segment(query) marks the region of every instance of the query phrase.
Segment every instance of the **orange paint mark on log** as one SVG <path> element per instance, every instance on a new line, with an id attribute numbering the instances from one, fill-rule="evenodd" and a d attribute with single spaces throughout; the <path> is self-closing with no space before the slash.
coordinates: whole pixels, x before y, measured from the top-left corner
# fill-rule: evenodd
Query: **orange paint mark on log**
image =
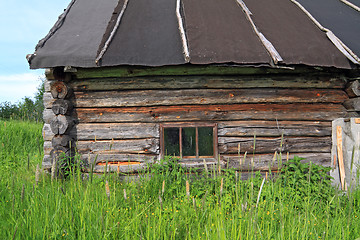
<path id="1" fill-rule="evenodd" d="M 230 93 L 229 96 L 231 98 L 235 97 L 234 96 L 234 94 Z"/>
<path id="2" fill-rule="evenodd" d="M 355 121 L 356 124 L 360 124 L 360 118 L 356 118 Z"/>
<path id="3" fill-rule="evenodd" d="M 322 95 L 319 93 L 317 93 L 317 96 L 320 97 Z"/>
<path id="4" fill-rule="evenodd" d="M 132 165 L 136 165 L 141 163 L 139 162 L 134 162 L 130 161 L 122 162 L 114 161 L 110 161 L 112 162 L 108 162 L 107 165 L 110 166 L 119 166 Z M 100 162 L 95 165 L 102 166 L 106 166 L 106 162 Z"/>

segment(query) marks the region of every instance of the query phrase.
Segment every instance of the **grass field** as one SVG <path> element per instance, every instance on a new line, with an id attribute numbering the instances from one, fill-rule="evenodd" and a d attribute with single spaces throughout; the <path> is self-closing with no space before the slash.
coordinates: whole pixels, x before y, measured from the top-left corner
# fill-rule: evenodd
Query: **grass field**
<path id="1" fill-rule="evenodd" d="M 322 167 L 302 164 L 296 159 L 287 165 L 286 170 L 282 176 L 272 180 L 265 180 L 258 174 L 246 181 L 239 180 L 242 174 L 229 169 L 210 169 L 205 175 L 187 174 L 172 158 L 155 166 L 147 173 L 142 173 L 138 181 L 134 182 L 120 181 L 117 175 L 113 174 L 84 178 L 78 167 L 74 169 L 66 180 L 51 180 L 49 175 L 42 174 L 36 177 L 36 165 L 41 163 L 42 154 L 38 147 L 42 145 L 41 134 L 41 124 L 28 122 L 0 121 L 0 239 L 355 239 L 360 238 L 360 189 L 348 193 L 343 193 L 335 190 L 329 184 Z"/>

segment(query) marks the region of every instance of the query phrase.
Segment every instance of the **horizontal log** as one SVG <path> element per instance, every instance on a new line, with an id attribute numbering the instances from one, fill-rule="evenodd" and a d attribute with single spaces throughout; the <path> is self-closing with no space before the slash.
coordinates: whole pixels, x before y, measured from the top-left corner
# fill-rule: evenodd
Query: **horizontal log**
<path id="1" fill-rule="evenodd" d="M 354 97 L 359 97 L 360 95 L 360 84 L 359 80 L 357 80 L 352 82 L 347 85 L 345 90 L 349 97 L 353 98 Z"/>
<path id="2" fill-rule="evenodd" d="M 204 65 L 181 65 L 177 66 L 149 67 L 139 67 L 133 66 L 97 68 L 77 68 L 77 72 L 75 74 L 78 79 L 89 78 L 114 77 L 123 77 L 146 76 L 159 76 L 200 75 L 249 75 L 266 74 L 268 75 L 274 73 L 279 75 L 282 74 L 300 74 L 304 75 L 308 73 L 315 73 L 318 75 L 319 71 L 313 68 L 303 67 L 298 66 L 295 68 L 283 68 L 279 67 L 275 68 L 267 67 L 254 67 L 234 66 L 222 65 L 224 66 Z M 335 69 L 331 72 L 328 68 L 329 74 L 337 75 L 340 71 Z"/>
<path id="3" fill-rule="evenodd" d="M 81 123 L 76 125 L 72 128 L 68 134 L 72 137 L 77 140 L 108 140 L 115 139 L 113 140 L 129 139 L 152 138 L 159 138 L 159 125 L 154 123 L 95 123 L 89 124 L 85 123 Z M 44 140 L 51 140 L 55 134 L 51 130 L 50 125 L 45 123 L 42 130 Z"/>
<path id="4" fill-rule="evenodd" d="M 191 89 L 212 88 L 216 89 L 257 88 L 332 88 L 344 89 L 346 81 L 345 79 L 328 76 L 296 76 L 292 75 L 282 76 L 278 75 L 270 76 L 263 76 L 255 75 L 253 76 L 188 76 L 184 77 L 180 76 L 172 76 L 166 77 L 162 76 L 156 77 L 113 78 L 102 78 L 74 80 L 69 83 L 69 86 L 75 90 L 73 91 L 103 91 L 120 90 L 143 89 Z"/>
<path id="5" fill-rule="evenodd" d="M 44 140 L 47 141 L 51 141 L 52 139 L 55 135 L 51 130 L 50 124 L 46 124 L 46 122 L 43 126 L 42 131 L 42 135 Z"/>
<path id="6" fill-rule="evenodd" d="M 356 97 L 358 98 L 352 98 L 345 101 L 343 105 L 344 105 L 345 108 L 349 111 L 360 111 L 360 97 Z"/>
<path id="7" fill-rule="evenodd" d="M 118 154 L 110 153 L 95 154 L 93 153 L 85 153 L 81 155 L 81 160 L 89 165 L 94 164 L 105 162 L 134 162 L 132 161 L 143 163 L 151 163 L 155 162 L 158 157 L 158 155 L 150 154 L 122 154 L 116 153 Z"/>
<path id="8" fill-rule="evenodd" d="M 52 139 L 52 147 L 56 148 L 57 147 L 61 146 L 62 147 L 72 148 L 75 147 L 75 142 L 73 138 L 71 136 L 67 135 L 55 135 Z"/>
<path id="9" fill-rule="evenodd" d="M 56 116 L 53 112 L 51 108 L 50 109 L 46 108 L 45 108 L 43 112 L 43 119 L 46 124 L 50 124 L 50 123 Z"/>
<path id="10" fill-rule="evenodd" d="M 47 109 L 45 108 L 51 109 L 53 103 L 56 99 L 53 98 L 50 92 L 44 92 L 43 98 L 44 108 Z"/>
<path id="11" fill-rule="evenodd" d="M 336 103 L 343 103 L 348 97 L 344 91 L 335 89 L 313 89 L 309 90 L 303 89 L 258 89 L 208 89 L 166 90 L 149 90 L 125 91 L 75 92 L 75 98 L 74 103 L 76 107 L 119 107 L 142 106 L 161 106 L 180 105 L 203 104 L 226 104 L 249 103 Z"/>
<path id="12" fill-rule="evenodd" d="M 343 106 L 339 104 L 237 104 L 235 105 L 202 105 L 155 107 L 139 107 L 117 108 L 77 108 L 76 111 L 78 118 L 82 123 L 101 122 L 139 122 L 194 121 L 246 120 L 292 120 L 331 121 L 337 118 L 349 116 Z"/>
<path id="13" fill-rule="evenodd" d="M 69 115 L 71 112 L 73 108 L 73 107 L 72 103 L 68 100 L 61 99 L 57 99 L 52 103 L 52 107 L 51 107 L 54 114 L 59 115 L 59 114 L 64 115 Z"/>
<path id="14" fill-rule="evenodd" d="M 140 163 L 142 164 L 131 165 L 113 166 L 107 166 L 107 169 L 106 166 L 95 166 L 93 170 L 94 173 L 104 173 L 106 168 L 107 173 L 108 172 L 112 172 L 127 173 L 136 173 L 141 171 L 145 171 L 148 167 L 148 165 L 144 163 Z M 88 167 L 87 171 L 90 172 L 90 170 Z"/>
<path id="15" fill-rule="evenodd" d="M 85 124 L 81 123 L 76 126 L 75 134 L 78 140 L 94 140 L 95 138 L 99 140 L 124 139 L 154 138 L 159 138 L 159 125 L 154 123 L 103 123 Z"/>
<path id="16" fill-rule="evenodd" d="M 331 122 L 309 121 L 229 121 L 225 122 L 218 122 L 218 135 L 221 136 L 280 136 L 282 135 L 287 136 L 331 136 Z"/>
<path id="17" fill-rule="evenodd" d="M 78 153 L 83 154 L 144 154 L 159 154 L 159 140 L 157 139 L 147 138 L 149 139 L 137 139 L 106 141 L 108 140 L 96 141 L 76 141 L 76 149 Z M 51 141 L 44 141 L 44 155 L 48 155 L 52 149 L 52 145 Z"/>
<path id="18" fill-rule="evenodd" d="M 277 151 L 278 152 L 331 152 L 331 137 L 283 137 L 285 138 L 277 137 L 258 137 L 254 138 L 242 137 L 218 137 L 219 147 L 219 154 L 230 154 L 239 152 L 239 144 L 241 152 L 256 153 L 269 153 Z"/>
<path id="19" fill-rule="evenodd" d="M 55 81 L 50 84 L 50 90 L 51 94 L 54 99 L 64 99 L 70 95 L 70 89 L 67 84 L 61 81 Z"/>
<path id="20" fill-rule="evenodd" d="M 270 154 L 248 154 L 244 161 L 244 154 L 238 155 L 222 155 L 221 158 L 223 161 L 227 163 L 227 167 L 234 168 L 242 170 L 267 171 L 270 169 L 277 170 L 279 166 L 286 162 L 287 158 L 287 153 L 279 154 L 272 153 Z M 306 158 L 301 162 L 310 162 L 327 167 L 331 166 L 331 153 L 289 153 L 289 159 L 291 159 L 295 156 Z"/>
<path id="21" fill-rule="evenodd" d="M 69 132 L 74 124 L 74 122 L 73 118 L 68 116 L 62 115 L 56 115 L 50 122 L 50 127 L 53 133 L 56 135 L 61 134 L 59 135 L 64 134 L 69 133 Z"/>
<path id="22" fill-rule="evenodd" d="M 144 154 L 159 154 L 159 139 L 147 138 L 149 139 L 141 139 L 119 140 L 109 141 L 105 140 L 97 141 L 77 141 L 77 151 L 81 154 L 90 152 L 96 154 L 104 153 L 113 154 L 123 153 Z"/>

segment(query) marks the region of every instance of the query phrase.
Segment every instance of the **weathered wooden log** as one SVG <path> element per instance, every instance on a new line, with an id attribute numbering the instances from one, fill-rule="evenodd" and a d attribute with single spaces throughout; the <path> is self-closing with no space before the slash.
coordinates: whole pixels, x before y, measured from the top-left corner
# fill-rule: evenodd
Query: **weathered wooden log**
<path id="1" fill-rule="evenodd" d="M 67 135 L 55 135 L 52 139 L 52 146 L 55 148 L 59 147 L 74 148 L 75 146 L 75 142 L 73 138 L 71 136 Z"/>
<path id="2" fill-rule="evenodd" d="M 58 115 L 50 122 L 50 126 L 52 131 L 55 135 L 61 134 L 65 134 L 69 132 L 74 124 L 74 120 L 71 117 L 63 115 Z"/>
<path id="3" fill-rule="evenodd" d="M 119 140 L 115 140 L 107 141 L 109 140 L 95 141 L 78 141 L 76 145 L 77 147 L 77 151 L 82 154 L 92 153 L 97 154 L 104 154 L 102 153 L 111 154 L 121 154 L 125 153 L 140 154 L 159 154 L 159 139 L 150 138 L 146 139 L 141 139 Z"/>
<path id="4" fill-rule="evenodd" d="M 157 160 L 158 156 L 159 155 L 153 154 L 122 154 L 104 153 L 100 154 L 90 153 L 85 153 L 81 155 L 81 159 L 83 162 L 87 162 L 89 164 L 96 164 L 102 162 L 127 162 L 131 162 L 136 161 L 142 163 L 153 163 Z"/>
<path id="5" fill-rule="evenodd" d="M 75 101 L 74 103 L 76 107 L 119 107 L 142 106 L 165 106 L 200 104 L 226 104 L 249 103 L 336 103 L 343 103 L 348 97 L 344 91 L 336 89 L 283 89 L 271 89 L 266 89 L 205 89 L 167 90 L 145 90 L 133 91 L 79 92 L 75 92 Z"/>
<path id="6" fill-rule="evenodd" d="M 73 108 L 72 103 L 68 100 L 60 99 L 58 99 L 54 101 L 52 105 L 52 109 L 54 113 L 54 114 L 59 115 L 59 114 L 64 115 L 69 115 L 71 112 Z"/>
<path id="7" fill-rule="evenodd" d="M 55 80 L 55 78 L 53 74 L 53 69 L 52 68 L 48 68 L 46 69 L 45 70 L 45 76 L 47 80 Z"/>
<path id="8" fill-rule="evenodd" d="M 88 156 L 88 154 L 92 154 L 104 157 L 111 155 L 116 155 L 119 157 L 123 157 L 123 160 L 127 160 L 127 157 L 133 154 L 133 157 L 137 156 L 145 155 L 153 156 L 159 154 L 159 139 L 154 139 L 151 138 L 147 139 L 137 139 L 106 141 L 77 141 L 76 146 L 78 153 Z M 44 155 L 49 155 L 52 149 L 53 149 L 51 141 L 44 141 Z"/>
<path id="9" fill-rule="evenodd" d="M 254 138 L 242 137 L 218 137 L 219 147 L 219 154 L 229 154 L 238 153 L 240 143 L 240 151 L 245 152 L 245 151 L 252 155 L 253 152 L 258 153 L 268 153 L 273 151 L 282 152 L 330 152 L 331 148 L 331 137 L 286 137 L 282 138 L 278 137 L 258 137 Z"/>
<path id="10" fill-rule="evenodd" d="M 51 93 L 49 92 L 44 92 L 43 98 L 44 108 L 47 109 L 47 108 L 50 109 L 55 101 L 56 99 L 53 98 Z"/>
<path id="11" fill-rule="evenodd" d="M 343 104 L 348 111 L 360 111 L 360 97 L 355 97 L 357 98 L 352 98 L 345 101 L 344 104 Z"/>
<path id="12" fill-rule="evenodd" d="M 236 155 L 221 155 L 221 159 L 226 162 L 228 167 L 244 170 L 264 171 L 268 171 L 270 169 L 275 170 L 284 163 L 286 162 L 287 158 L 287 153 L 281 153 L 283 154 L 273 152 L 275 153 L 263 154 L 249 154 L 248 153 L 244 161 L 244 154 Z M 305 158 L 302 162 L 311 162 L 315 164 L 318 164 L 323 166 L 330 167 L 331 163 L 331 153 L 308 153 L 289 153 L 289 159 L 295 158 L 294 156 Z"/>
<path id="13" fill-rule="evenodd" d="M 230 121 L 218 122 L 218 136 L 247 136 L 251 137 L 256 136 L 282 136 L 280 135 L 289 136 L 330 136 L 332 131 L 331 128 L 331 122 L 309 121 L 257 121 Z"/>
<path id="14" fill-rule="evenodd" d="M 66 158 L 70 156 L 71 156 L 71 152 L 69 148 L 58 146 L 60 147 L 55 148 L 51 150 L 49 155 L 51 156 L 51 163 L 53 163 L 53 161 L 60 162 L 58 161 L 62 161 Z"/>
<path id="15" fill-rule="evenodd" d="M 289 76 L 281 76 L 277 75 L 271 76 L 267 75 L 266 77 L 262 76 L 186 76 L 166 77 L 162 76 L 158 77 L 145 77 L 123 78 L 103 78 L 72 80 L 68 85 L 76 91 L 110 91 L 115 90 L 150 89 L 205 89 L 203 88 L 222 89 L 251 88 L 319 88 L 324 89 L 331 88 L 344 89 L 346 81 L 345 79 L 328 76 L 305 76 L 297 77 L 293 75 Z"/>
<path id="16" fill-rule="evenodd" d="M 43 119 L 46 124 L 50 124 L 50 123 L 56 116 L 51 109 L 47 109 L 45 108 L 43 112 Z"/>
<path id="17" fill-rule="evenodd" d="M 90 78 L 115 77 L 125 77 L 148 76 L 186 76 L 197 75 L 201 76 L 206 75 L 243 75 L 259 75 L 268 74 L 266 75 L 275 74 L 290 74 L 294 75 L 297 74 L 302 75 L 314 73 L 318 75 L 319 71 L 306 67 L 302 68 L 300 66 L 294 69 L 267 68 L 245 67 L 237 67 L 206 65 L 180 65 L 176 66 L 150 67 L 131 67 L 127 66 L 121 67 L 91 68 L 92 69 L 84 68 L 78 68 L 76 74 L 77 79 Z M 337 73 L 340 71 L 335 71 L 333 72 L 329 72 L 328 77 Z"/>
<path id="18" fill-rule="evenodd" d="M 340 104 L 235 104 L 233 105 L 203 105 L 154 107 L 103 108 L 80 108 L 76 109 L 77 115 L 80 121 L 85 123 L 98 122 L 158 122 L 175 121 L 179 122 L 184 121 L 198 121 L 241 120 L 294 120 L 299 121 L 303 120 L 316 121 L 331 121 L 334 119 L 347 116 L 347 110 Z"/>
<path id="19" fill-rule="evenodd" d="M 60 81 L 56 81 L 56 82 L 51 83 L 50 87 L 50 91 L 53 97 L 53 98 L 58 99 L 65 99 L 69 94 L 70 96 L 70 88 L 64 82 Z"/>
<path id="20" fill-rule="evenodd" d="M 124 139 L 129 139 L 152 138 L 159 138 L 159 125 L 154 123 L 105 123 L 85 124 L 81 123 L 76 126 L 76 130 L 75 134 L 76 134 L 78 140 L 94 140 L 95 138 L 99 140 Z"/>
<path id="21" fill-rule="evenodd" d="M 345 90 L 349 97 L 351 98 L 355 97 L 359 97 L 360 95 L 360 84 L 359 80 L 355 80 L 357 81 L 354 81 L 348 84 Z"/>

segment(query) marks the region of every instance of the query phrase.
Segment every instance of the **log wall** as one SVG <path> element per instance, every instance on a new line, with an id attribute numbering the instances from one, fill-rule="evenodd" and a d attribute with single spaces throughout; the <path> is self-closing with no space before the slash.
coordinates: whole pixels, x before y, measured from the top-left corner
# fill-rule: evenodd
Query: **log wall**
<path id="1" fill-rule="evenodd" d="M 355 100 L 349 99 L 349 87 L 348 80 L 340 75 L 313 74 L 293 75 L 278 74 L 253 76 L 174 76 L 85 78 L 74 73 L 69 81 L 61 82 L 48 77 L 44 97 L 45 110 L 44 117 L 45 122 L 43 132 L 45 141 L 44 148 L 45 153 L 44 166 L 50 167 L 53 146 L 60 143 L 59 134 L 70 136 L 76 143 L 76 148 L 85 162 L 132 162 L 131 166 L 115 165 L 118 171 L 134 171 L 144 168 L 148 162 L 154 162 L 159 158 L 160 150 L 159 123 L 184 122 L 209 122 L 218 124 L 218 149 L 221 163 L 244 170 L 268 170 L 276 167 L 280 158 L 285 160 L 287 151 L 290 157 L 297 155 L 305 157 L 311 161 L 330 166 L 331 138 L 331 121 L 341 117 L 358 116 L 357 109 L 350 102 Z M 188 166 L 203 166 L 203 160 L 182 160 Z M 216 159 L 206 159 L 209 166 L 217 163 Z M 102 171 L 104 167 L 97 166 L 95 171 Z M 71 126 L 63 126 L 60 122 L 68 122 Z M 56 86 L 66 91 L 58 93 Z M 58 97 L 63 95 L 67 96 L 60 102 Z M 58 123 L 53 131 L 54 120 Z M 109 170 L 115 170 L 112 165 Z"/>

